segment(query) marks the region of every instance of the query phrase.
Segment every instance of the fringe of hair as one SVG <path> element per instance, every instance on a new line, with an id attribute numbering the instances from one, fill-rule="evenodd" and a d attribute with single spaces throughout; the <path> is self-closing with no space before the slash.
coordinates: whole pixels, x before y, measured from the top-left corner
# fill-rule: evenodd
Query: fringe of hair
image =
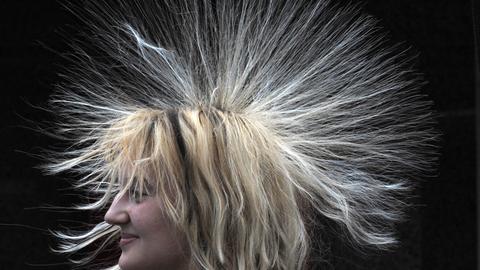
<path id="1" fill-rule="evenodd" d="M 165 206 L 167 215 L 186 235 L 191 248 L 192 265 L 200 269 L 305 269 L 314 235 L 307 229 L 314 215 L 319 214 L 338 223 L 354 244 L 387 248 L 397 243 L 391 226 L 401 219 L 412 180 L 430 168 L 435 136 L 429 102 L 417 91 L 423 83 L 403 54 L 385 44 L 384 34 L 378 30 L 375 20 L 359 11 L 356 6 L 338 7 L 327 1 L 237 1 L 231 0 L 119 1 L 114 4 L 86 2 L 73 11 L 86 24 L 85 35 L 74 41 L 69 59 L 73 61 L 51 100 L 52 110 L 61 118 L 55 135 L 68 143 L 68 148 L 47 154 L 46 171 L 50 173 L 72 172 L 79 178 L 75 188 L 83 189 L 96 200 L 92 203 L 74 207 L 79 210 L 103 210 L 116 194 L 144 189 L 147 184 L 154 185 L 157 196 Z M 53 232 L 62 241 L 56 252 L 71 254 L 101 240 L 96 252 L 74 263 L 81 265 L 90 263 L 104 246 L 118 236 L 120 229 L 102 222 L 85 233 Z"/>

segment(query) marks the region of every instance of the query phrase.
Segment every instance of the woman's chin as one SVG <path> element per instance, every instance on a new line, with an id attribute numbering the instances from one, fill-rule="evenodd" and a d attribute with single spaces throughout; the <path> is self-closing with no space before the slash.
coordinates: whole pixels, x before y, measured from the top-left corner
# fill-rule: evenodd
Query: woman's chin
<path id="1" fill-rule="evenodd" d="M 122 250 L 121 256 L 119 258 L 118 264 L 121 269 L 124 270 L 130 270 L 141 269 L 139 268 L 138 267 L 138 263 L 136 263 L 133 254 L 129 254 L 132 253 L 128 251 L 128 247 L 127 249 Z"/>

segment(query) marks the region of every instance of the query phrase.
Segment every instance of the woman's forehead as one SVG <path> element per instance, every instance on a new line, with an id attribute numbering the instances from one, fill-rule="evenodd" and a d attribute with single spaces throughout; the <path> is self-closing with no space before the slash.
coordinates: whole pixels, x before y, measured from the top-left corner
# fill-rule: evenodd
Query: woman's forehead
<path id="1" fill-rule="evenodd" d="M 136 169 L 129 169 L 121 168 L 123 169 L 119 169 L 118 177 L 116 177 L 117 182 L 122 186 L 131 185 L 135 185 L 139 183 L 143 185 L 152 185 L 154 184 L 154 180 L 155 178 L 151 172 L 152 170 L 144 168 Z"/>

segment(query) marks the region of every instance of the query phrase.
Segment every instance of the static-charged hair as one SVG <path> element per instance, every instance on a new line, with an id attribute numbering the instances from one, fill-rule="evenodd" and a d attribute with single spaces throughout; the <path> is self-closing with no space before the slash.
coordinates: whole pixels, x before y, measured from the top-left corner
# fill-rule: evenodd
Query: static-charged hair
<path id="1" fill-rule="evenodd" d="M 103 210 L 115 196 L 128 192 L 140 198 L 146 189 L 161 202 L 167 216 L 185 235 L 189 244 L 192 269 L 305 269 L 314 237 L 310 229 L 315 214 L 333 221 L 343 228 L 352 243 L 385 248 L 397 243 L 391 226 L 401 218 L 412 179 L 430 167 L 434 136 L 429 102 L 417 91 L 423 82 L 396 48 L 388 47 L 374 20 L 354 7 L 338 7 L 327 1 L 232 1 L 118 1 L 114 4 L 87 2 L 76 12 L 86 25 L 85 35 L 73 42 L 72 64 L 51 100 L 52 108 L 61 118 L 57 135 L 70 143 L 68 148 L 51 154 L 46 168 L 50 173 L 73 172 L 78 176 L 77 188 L 86 190 L 95 201 L 75 208 L 81 210 Z M 58 252 L 75 253 L 95 243 L 98 249 L 89 256 L 75 262 L 81 265 L 91 262 L 102 248 L 119 236 L 119 227 L 100 222 L 88 231 L 79 234 L 53 232 L 61 241 Z"/>

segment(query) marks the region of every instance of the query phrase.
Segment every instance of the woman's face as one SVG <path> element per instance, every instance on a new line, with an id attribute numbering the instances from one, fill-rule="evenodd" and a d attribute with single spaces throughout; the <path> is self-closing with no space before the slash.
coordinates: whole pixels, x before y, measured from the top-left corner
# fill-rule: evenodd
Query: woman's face
<path id="1" fill-rule="evenodd" d="M 119 244 L 122 251 L 118 264 L 122 270 L 139 270 L 160 269 L 183 270 L 188 268 L 188 256 L 184 253 L 188 250 L 188 246 L 185 240 L 169 221 L 163 213 L 160 203 L 154 197 L 148 196 L 144 197 L 142 201 L 137 202 L 129 198 L 128 192 L 122 196 L 117 195 L 105 216 L 105 220 L 107 223 L 120 226 L 122 237 Z"/>

